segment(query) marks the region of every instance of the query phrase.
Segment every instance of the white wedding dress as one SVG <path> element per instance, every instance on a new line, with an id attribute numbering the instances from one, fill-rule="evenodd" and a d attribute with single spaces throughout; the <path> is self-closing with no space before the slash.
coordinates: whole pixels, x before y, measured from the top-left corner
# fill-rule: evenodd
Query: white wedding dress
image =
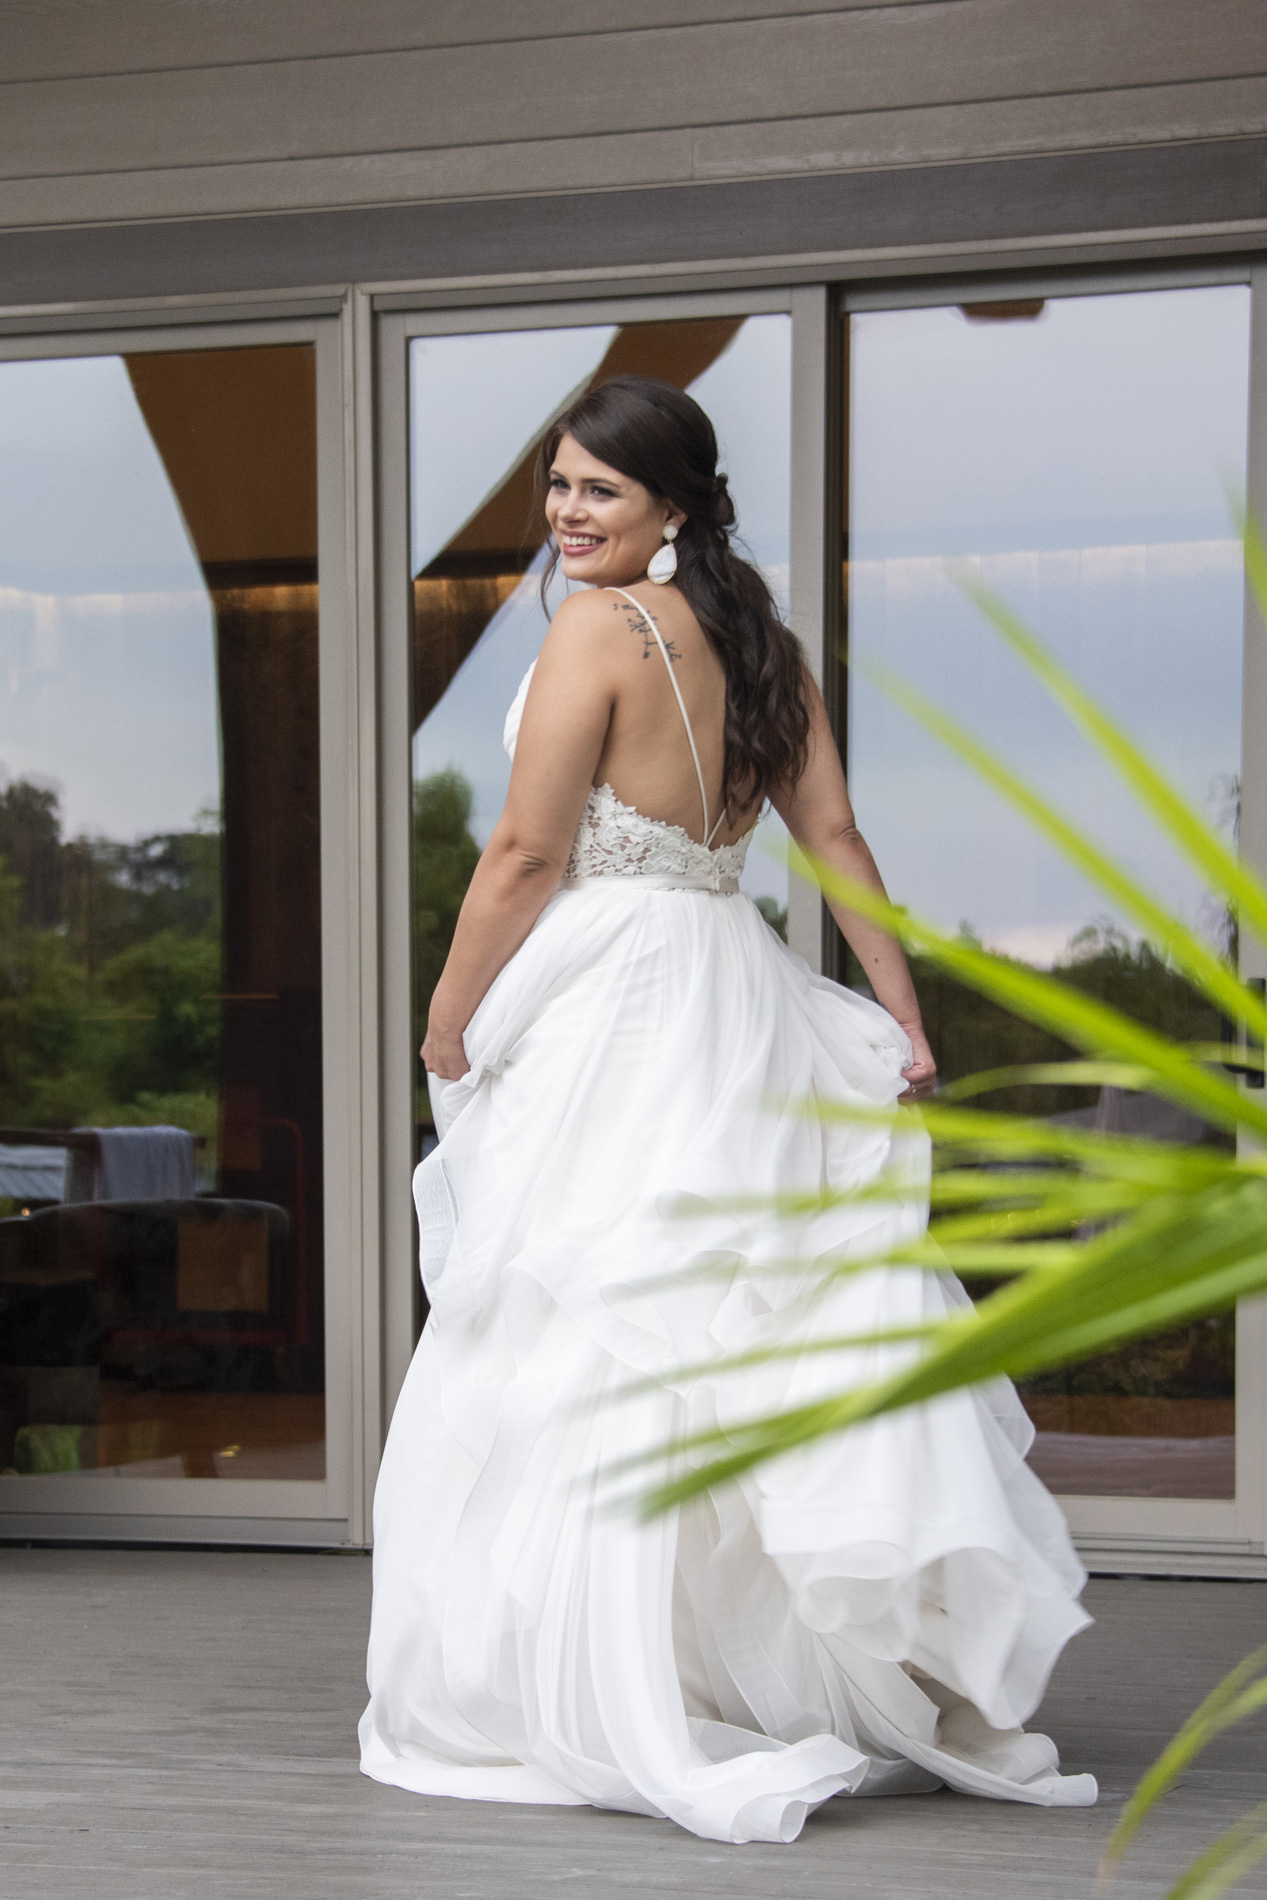
<path id="1" fill-rule="evenodd" d="M 1084 1579 L 1058 1508 L 1023 1461 L 1033 1431 L 1006 1381 L 900 1412 L 761 1466 L 690 1505 L 646 1521 L 612 1497 L 656 1475 L 628 1461 L 673 1439 L 882 1375 L 908 1347 L 791 1357 L 720 1377 L 700 1365 L 770 1343 L 865 1333 L 941 1315 L 965 1298 L 950 1275 L 874 1269 L 824 1288 L 817 1258 L 865 1253 L 924 1225 L 926 1142 L 881 1125 L 822 1121 L 804 1109 L 815 1101 L 886 1106 L 900 1093 L 910 1044 L 883 1009 L 809 972 L 737 889 L 748 839 L 715 850 L 622 804 L 607 785 L 591 792 L 563 883 L 476 1012 L 465 1035 L 469 1074 L 436 1090 L 440 1143 L 414 1176 L 430 1315 L 392 1421 L 375 1497 L 374 1601 L 361 1746 L 365 1774 L 422 1795 L 601 1806 L 670 1818 L 707 1839 L 789 1841 L 826 1797 L 937 1788 L 1047 1805 L 1094 1802 L 1093 1778 L 1061 1775 L 1053 1743 L 1023 1730 L 1063 1644 L 1089 1621 L 1076 1602 Z M 735 1205 L 744 1197 L 865 1184 L 899 1163 L 907 1192 L 779 1224 Z M 528 679 L 506 721 L 512 755 Z"/>

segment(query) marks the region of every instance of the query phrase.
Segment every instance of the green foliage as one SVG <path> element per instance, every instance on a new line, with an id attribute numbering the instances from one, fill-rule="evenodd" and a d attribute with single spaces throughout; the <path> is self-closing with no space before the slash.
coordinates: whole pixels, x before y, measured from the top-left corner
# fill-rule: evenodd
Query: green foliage
<path id="1" fill-rule="evenodd" d="M 1134 1340 L 1090 1360 L 1032 1375 L 1023 1382 L 1022 1395 L 1145 1397 L 1163 1399 L 1233 1399 L 1235 1392 L 1235 1314 L 1224 1312 L 1142 1340 Z"/>
<path id="2" fill-rule="evenodd" d="M 1076 1052 L 1069 1041 L 1016 1015 L 983 994 L 949 977 L 932 957 L 914 951 L 910 964 L 925 1026 L 943 1084 L 983 1072 L 1067 1061 Z M 1153 1026 L 1180 1043 L 1219 1042 L 1225 1018 L 1145 941 L 1133 942 L 1115 929 L 1104 926 L 1071 946 L 1072 955 L 1059 966 L 1059 975 L 1072 989 L 1107 1004 L 1133 1019 Z M 1065 1082 L 1014 1082 L 997 1093 L 998 1104 L 1018 1113 L 1047 1116 L 1097 1105 L 1101 1088 L 1093 1083 L 1081 1087 Z"/>
<path id="3" fill-rule="evenodd" d="M 217 829 L 159 835 L 128 845 L 101 838 L 79 838 L 63 847 L 61 920 L 74 956 L 94 974 L 105 961 L 165 930 L 218 944 L 221 936 L 221 840 Z"/>
<path id="4" fill-rule="evenodd" d="M 36 1423 L 18 1427 L 14 1440 L 14 1470 L 25 1475 L 45 1475 L 81 1469 L 81 1442 L 86 1434 L 86 1428 L 77 1424 L 52 1424 Z"/>
<path id="5" fill-rule="evenodd" d="M 174 1093 L 197 1088 L 199 1082 L 214 1077 L 219 1045 L 220 946 L 213 940 L 167 928 L 115 956 L 102 966 L 95 989 L 102 1007 L 95 1021 L 112 1093 L 119 1102 L 132 1101 L 140 1091 Z"/>
<path id="6" fill-rule="evenodd" d="M 481 851 L 469 829 L 472 807 L 472 789 L 461 773 L 451 768 L 418 781 L 414 786 L 412 815 L 413 897 L 413 972 L 416 1025 L 421 1038 L 432 994 L 447 957 L 461 905 Z"/>
<path id="7" fill-rule="evenodd" d="M 49 928 L 59 923 L 61 914 L 62 850 L 57 794 L 19 779 L 0 792 L 0 855 L 9 867 L 20 894 L 19 913 L 21 922 L 29 928 Z"/>
<path id="8" fill-rule="evenodd" d="M 220 835 L 209 821 L 195 831 L 157 835 L 129 845 L 87 836 L 63 842 L 57 796 L 19 780 L 0 792 L 0 1124 L 22 1127 L 144 1123 L 173 1119 L 197 1133 L 213 1134 L 218 1076 L 222 976 Z"/>
<path id="9" fill-rule="evenodd" d="M 1109 1842 L 1101 1864 L 1101 1877 L 1112 1877 L 1145 1818 L 1212 1740 L 1239 1722 L 1267 1708 L 1267 1648 L 1258 1650 L 1227 1675 L 1194 1712 L 1136 1787 Z M 1267 1802 L 1248 1812 L 1198 1859 L 1169 1890 L 1165 1900 L 1216 1900 L 1267 1854 Z"/>
<path id="10" fill-rule="evenodd" d="M 1141 945 L 1102 931 L 1057 972 L 1043 973 L 985 951 L 968 930 L 953 939 L 820 864 L 812 867 L 826 893 L 904 941 L 927 1003 L 953 985 L 979 999 L 954 1025 L 943 1072 L 952 1085 L 924 1109 L 872 1112 L 820 1104 L 824 1120 L 882 1123 L 916 1116 L 935 1144 L 928 1235 L 860 1260 L 822 1262 L 825 1281 L 887 1265 L 953 1271 L 999 1282 L 976 1306 L 931 1324 L 814 1343 L 815 1352 L 891 1344 L 908 1348 L 888 1378 L 803 1406 L 690 1436 L 673 1448 L 669 1475 L 647 1498 L 648 1511 L 669 1508 L 768 1459 L 882 1413 L 1002 1376 L 1047 1380 L 1108 1352 L 1135 1382 L 1141 1341 L 1154 1360 L 1147 1372 L 1162 1395 L 1185 1350 L 1204 1343 L 1215 1388 L 1230 1361 L 1232 1315 L 1238 1298 L 1267 1290 L 1267 1099 L 1242 1091 L 1220 1064 L 1220 1018 L 1238 1027 L 1241 1064 L 1261 1067 L 1267 1005 L 1217 953 L 976 740 L 898 682 L 893 694 L 1058 847 L 1141 931 Z M 1200 875 L 1228 915 L 1227 946 L 1267 945 L 1267 888 L 998 600 L 969 584 L 987 617 Z M 1104 1872 L 1115 1869 L 1142 1819 L 1214 1735 L 1267 1705 L 1267 1651 L 1260 1651 L 1213 1692 L 1142 1781 L 1109 1845 Z M 1085 1107 L 1089 1092 L 1108 1088 L 1161 1098 L 1222 1134 L 1222 1143 L 1194 1144 L 1116 1134 L 1049 1107 L 1053 1088 Z M 1267 1803 L 1219 1839 L 1173 1886 L 1167 1900 L 1215 1900 L 1267 1854 Z M 770 1210 L 785 1216 L 851 1201 L 895 1199 L 908 1190 L 898 1171 L 858 1191 L 785 1198 Z M 1246 524 L 1246 572 L 1267 624 L 1267 549 L 1255 524 Z M 790 1337 L 782 1346 L 708 1366 L 714 1377 L 768 1359 L 803 1355 L 807 1344 Z M 1023 1113 L 960 1106 L 1008 1090 Z"/>
<path id="11" fill-rule="evenodd" d="M 773 896 L 760 896 L 755 901 L 756 907 L 769 927 L 786 943 L 788 939 L 788 909 L 786 905 L 780 906 Z"/>
<path id="12" fill-rule="evenodd" d="M 909 962 L 942 1086 L 993 1071 L 1012 1078 L 996 1090 L 973 1088 L 975 1099 L 1035 1118 L 1079 1114 L 1090 1123 L 1103 1091 L 1097 1082 L 1078 1086 L 1061 1067 L 1077 1054 L 1068 1042 L 1015 1015 L 979 993 L 945 976 L 932 959 L 914 953 Z M 1022 1395 L 1232 1398 L 1234 1393 L 1235 1319 L 1226 1314 L 1065 1367 L 1033 1375 L 1022 1382 Z M 1080 934 L 1059 967 L 1059 975 L 1072 987 L 1183 1044 L 1218 1044 L 1227 1019 L 1146 941 L 1132 939 L 1105 922 Z M 1048 1066 L 1056 1080 L 1015 1080 L 1017 1070 Z M 1206 1128 L 1204 1140 L 1228 1148 L 1234 1144 L 1232 1134 Z M 975 944 L 971 931 L 961 925 L 960 935 Z"/>
<path id="13" fill-rule="evenodd" d="M 963 1080 L 916 1113 L 936 1144 L 928 1236 L 868 1260 L 824 1262 L 825 1275 L 846 1275 L 886 1263 L 1002 1280 L 975 1307 L 902 1335 L 912 1347 L 903 1367 L 877 1384 L 686 1441 L 676 1472 L 652 1495 L 650 1509 L 666 1507 L 789 1449 L 877 1414 L 1001 1375 L 1021 1379 L 1054 1372 L 1153 1334 L 1228 1312 L 1240 1296 L 1267 1288 L 1267 1103 L 1242 1091 L 1209 1057 L 1205 1039 L 1180 1041 L 1129 1012 L 1146 986 L 1187 1030 L 1202 1024 L 1169 981 L 1176 971 L 1209 1010 L 1226 1011 L 1258 1038 L 1267 1028 L 1267 1008 L 1179 919 L 1164 916 L 1155 900 L 970 737 L 903 688 L 903 702 L 1015 804 L 1127 913 L 1158 933 L 1147 952 L 1104 935 L 1058 972 L 1044 973 L 985 950 L 966 931 L 954 938 L 820 864 L 812 867 L 828 895 L 894 932 L 925 968 L 980 997 L 996 1014 L 1018 1019 L 1058 1046 L 1027 1051 L 1059 1059 L 1001 1064 L 974 1082 Z M 978 595 L 987 614 L 1135 791 L 1147 810 L 1256 935 L 1267 922 L 1267 892 L 997 602 Z M 1054 1118 L 961 1107 L 972 1095 L 1039 1086 L 1131 1090 L 1164 1098 L 1224 1135 L 1223 1147 L 1127 1138 Z M 901 1196 L 905 1185 L 896 1174 L 857 1191 L 823 1194 L 811 1206 Z M 894 1113 L 821 1105 L 814 1111 L 827 1120 L 889 1120 Z M 896 1341 L 822 1341 L 816 1351 Z M 806 1348 L 793 1338 L 775 1356 L 795 1356 Z M 1239 1156 L 1233 1146 L 1241 1130 L 1255 1138 Z"/>

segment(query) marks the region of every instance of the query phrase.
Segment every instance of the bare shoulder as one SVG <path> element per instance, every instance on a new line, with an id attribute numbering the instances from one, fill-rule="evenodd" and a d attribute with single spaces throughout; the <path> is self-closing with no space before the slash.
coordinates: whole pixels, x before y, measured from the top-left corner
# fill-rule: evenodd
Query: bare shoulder
<path id="1" fill-rule="evenodd" d="M 605 636 L 609 635 L 613 624 L 612 605 L 614 595 L 601 590 L 591 589 L 567 597 L 554 614 L 542 650 L 543 659 L 548 653 L 559 657 L 586 652 L 601 645 Z"/>
<path id="2" fill-rule="evenodd" d="M 543 704 L 549 704 L 557 714 L 579 715 L 584 720 L 600 715 L 605 719 L 618 688 L 617 671 L 613 663 L 610 610 L 596 589 L 566 598 L 553 617 L 536 661 L 526 709 L 539 713 Z"/>
<path id="3" fill-rule="evenodd" d="M 612 588 L 597 590 L 589 598 L 605 603 L 597 619 L 601 637 L 608 639 L 614 633 L 620 637 L 611 642 L 615 662 L 625 671 L 631 662 L 651 657 L 661 645 L 671 662 L 679 660 L 692 644 L 704 640 L 703 633 L 688 603 L 678 589 L 640 582 L 627 590 Z"/>
<path id="4" fill-rule="evenodd" d="M 605 673 L 619 667 L 627 641 L 612 636 L 625 635 L 634 627 L 645 628 L 647 638 L 654 637 L 640 609 L 616 590 L 594 588 L 569 596 L 555 613 L 540 654 L 548 670 L 584 662 L 587 669 Z"/>

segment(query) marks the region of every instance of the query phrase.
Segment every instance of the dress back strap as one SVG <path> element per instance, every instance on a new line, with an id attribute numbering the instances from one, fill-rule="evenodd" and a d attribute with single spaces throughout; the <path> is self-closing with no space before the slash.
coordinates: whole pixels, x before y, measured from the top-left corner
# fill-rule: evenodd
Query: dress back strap
<path id="1" fill-rule="evenodd" d="M 697 776 L 703 811 L 704 844 L 709 847 L 725 813 L 720 814 L 716 824 L 710 827 L 708 802 L 704 777 L 693 731 L 682 693 L 672 667 L 672 662 L 655 620 L 636 598 L 622 588 L 614 587 L 609 590 L 619 593 L 634 607 L 645 622 L 650 626 L 667 670 L 669 679 L 680 710 Z"/>

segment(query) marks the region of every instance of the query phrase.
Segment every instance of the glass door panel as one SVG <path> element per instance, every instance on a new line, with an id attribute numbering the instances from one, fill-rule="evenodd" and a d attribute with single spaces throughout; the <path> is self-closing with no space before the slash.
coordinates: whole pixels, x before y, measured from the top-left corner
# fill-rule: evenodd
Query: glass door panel
<path id="1" fill-rule="evenodd" d="M 315 366 L 312 344 L 0 364 L 0 1375 L 0 1471 L 15 1478 L 74 1472 L 113 1478 L 319 1479 L 325 1476 Z"/>
<path id="2" fill-rule="evenodd" d="M 1232 949 L 1228 919 L 955 585 L 962 569 L 1000 593 L 1211 820 L 1233 831 L 1239 795 L 1243 599 L 1241 551 L 1225 492 L 1245 486 L 1250 291 L 1226 287 L 857 314 L 851 318 L 847 567 L 850 781 L 861 824 L 896 901 L 1025 962 L 1046 968 L 1187 1040 L 1219 1040 L 1221 1023 L 1091 887 L 869 680 L 871 663 L 897 673 L 978 734 L 1215 944 Z M 1030 1383 L 1022 1395 L 1039 1431 L 1032 1463 L 1056 1490 L 1074 1494 L 1222 1498 L 1234 1495 L 1235 1321 L 1230 1314 Z M 943 1078 L 1065 1054 L 1060 1045 L 915 962 L 916 983 Z M 1203 1126 L 1149 1096 L 1027 1088 L 995 1099 L 1029 1112 L 1194 1141 L 1214 1139 Z"/>
<path id="3" fill-rule="evenodd" d="M 739 515 L 739 535 L 787 611 L 789 566 L 791 319 L 780 314 L 414 338 L 409 349 L 412 598 L 413 602 L 413 875 L 415 1044 L 422 1040 L 430 997 L 444 961 L 467 882 L 505 800 L 510 767 L 501 742 L 505 714 L 548 626 L 538 587 L 546 559 L 545 526 L 533 510 L 532 470 L 537 448 L 553 417 L 588 387 L 618 373 L 645 373 L 687 388 L 714 421 Z M 786 934 L 787 878 L 784 858 L 757 836 L 743 881 L 774 926 Z M 434 1137 L 422 1073 L 415 1097 L 419 1150 Z M 559 580 L 551 611 L 568 584 Z M 778 822 L 767 818 L 767 842 Z"/>

